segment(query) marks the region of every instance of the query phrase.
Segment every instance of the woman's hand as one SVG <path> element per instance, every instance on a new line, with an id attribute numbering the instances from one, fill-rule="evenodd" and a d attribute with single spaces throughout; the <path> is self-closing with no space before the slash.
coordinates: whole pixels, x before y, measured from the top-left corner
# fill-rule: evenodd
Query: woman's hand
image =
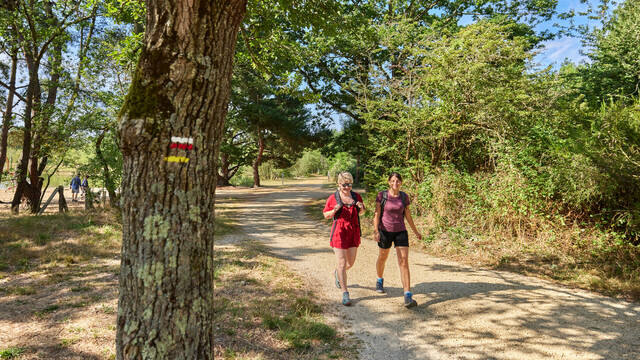
<path id="1" fill-rule="evenodd" d="M 364 205 L 363 203 L 359 201 L 359 202 L 356 203 L 356 205 L 359 209 L 363 209 Z"/>
<path id="2" fill-rule="evenodd" d="M 373 240 L 377 242 L 381 241 L 380 240 L 380 234 L 378 230 L 376 229 L 375 228 L 374 233 Z"/>
<path id="3" fill-rule="evenodd" d="M 417 232 L 415 232 L 415 237 L 416 235 L 417 239 L 421 241 L 422 240 L 422 236 L 421 233 Z"/>

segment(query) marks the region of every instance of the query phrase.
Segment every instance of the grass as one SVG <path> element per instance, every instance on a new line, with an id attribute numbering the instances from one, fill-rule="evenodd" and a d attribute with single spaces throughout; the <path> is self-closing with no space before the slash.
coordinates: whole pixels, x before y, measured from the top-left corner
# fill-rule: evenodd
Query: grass
<path id="1" fill-rule="evenodd" d="M 233 222 L 229 218 L 225 213 L 224 209 L 216 209 L 215 220 L 214 219 L 215 225 L 215 232 L 214 236 L 219 237 L 217 236 L 222 236 L 232 232 L 234 228 Z"/>
<path id="2" fill-rule="evenodd" d="M 323 306 L 312 299 L 316 298 L 311 290 L 305 289 L 303 282 L 289 271 L 261 245 L 247 240 L 236 246 L 220 246 L 215 248 L 214 297 L 214 325 L 216 329 L 216 336 L 214 340 L 214 357 L 223 359 L 274 358 L 322 359 L 335 358 L 349 359 L 357 357 L 354 347 L 347 344 L 352 340 L 341 337 L 335 329 L 327 324 L 322 314 Z"/>
<path id="3" fill-rule="evenodd" d="M 26 351 L 22 348 L 16 347 L 10 347 L 0 350 L 0 359 L 12 359 L 16 358 Z"/>
<path id="4" fill-rule="evenodd" d="M 479 216 L 472 221 L 460 215 L 460 221 L 449 226 L 438 225 L 439 221 L 430 214 L 425 217 L 417 220 L 428 235 L 423 242 L 424 249 L 432 254 L 462 262 L 470 265 L 510 271 L 552 280 L 565 285 L 586 289 L 606 295 L 636 301 L 640 300 L 640 247 L 615 240 L 615 234 L 596 228 L 569 222 L 563 223 L 554 219 L 547 219 L 537 216 L 518 221 L 505 216 L 500 223 L 488 225 L 487 217 Z"/>
<path id="5" fill-rule="evenodd" d="M 121 227 L 117 214 L 109 212 L 73 212 L 69 214 L 35 216 L 27 215 L 0 217 L 0 260 L 0 295 L 3 299 L 3 314 L 6 325 L 0 325 L 0 333 L 10 334 L 5 339 L 5 349 L 0 351 L 0 358 L 41 358 L 109 358 L 101 354 L 107 346 L 111 355 L 115 350 L 115 327 L 108 327 L 115 324 L 118 288 L 117 275 L 119 271 L 118 259 L 120 251 Z M 73 332 L 82 325 L 106 330 L 99 339 L 75 336 Z"/>
<path id="6" fill-rule="evenodd" d="M 0 269 L 0 276 L 6 276 L 12 273 L 31 271 L 57 265 L 70 265 L 96 258 L 111 257 L 120 251 L 120 225 L 115 222 L 115 215 L 111 213 L 98 213 L 75 215 L 64 214 L 10 217 L 0 219 L 0 233 L 5 234 L 0 240 L 0 256 L 3 260 Z"/>

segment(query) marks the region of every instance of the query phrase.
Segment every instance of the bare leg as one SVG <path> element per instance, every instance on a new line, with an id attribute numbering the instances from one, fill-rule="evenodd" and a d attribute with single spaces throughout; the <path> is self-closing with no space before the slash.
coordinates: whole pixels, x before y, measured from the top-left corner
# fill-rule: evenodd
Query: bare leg
<path id="1" fill-rule="evenodd" d="M 377 277 L 379 278 L 383 278 L 384 271 L 386 263 L 390 250 L 391 249 L 385 249 L 379 248 L 379 254 L 376 263 L 376 267 Z"/>
<path id="2" fill-rule="evenodd" d="M 341 288 L 343 292 L 348 292 L 346 283 L 347 279 L 346 270 L 352 267 L 355 261 L 357 253 L 357 247 L 353 247 L 348 249 L 343 249 L 333 248 L 334 252 L 336 256 L 337 264 L 336 268 Z"/>
<path id="3" fill-rule="evenodd" d="M 404 291 L 405 292 L 410 291 L 410 274 L 408 262 L 408 247 L 405 246 L 401 247 L 396 247 L 396 251 L 399 269 L 400 269 L 401 279 Z"/>

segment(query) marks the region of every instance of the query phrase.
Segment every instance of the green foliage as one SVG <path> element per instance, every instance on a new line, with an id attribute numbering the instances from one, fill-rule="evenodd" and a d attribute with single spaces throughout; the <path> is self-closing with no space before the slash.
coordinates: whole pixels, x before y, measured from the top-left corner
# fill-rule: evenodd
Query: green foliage
<path id="1" fill-rule="evenodd" d="M 10 359 L 17 358 L 26 351 L 25 350 L 25 349 L 17 347 L 11 347 L 0 350 L 0 359 Z"/>
<path id="2" fill-rule="evenodd" d="M 534 72 L 527 65 L 531 58 L 531 39 L 515 22 L 493 18 L 453 31 L 428 28 L 406 19 L 378 25 L 381 48 L 370 53 L 370 74 L 361 81 L 350 85 L 354 93 L 361 94 L 357 99 L 358 112 L 364 121 L 365 146 L 370 155 L 366 161 L 367 183 L 374 191 L 386 187 L 386 176 L 391 171 L 399 171 L 405 178 L 405 188 L 415 197 L 418 213 L 432 213 L 437 227 L 455 226 L 463 232 L 471 226 L 465 219 L 482 219 L 505 230 L 539 216 L 555 216 L 559 213 L 571 214 L 596 224 L 604 224 L 621 233 L 631 242 L 639 241 L 640 193 L 636 174 L 640 174 L 638 100 L 629 97 L 608 103 L 596 110 L 587 105 L 577 91 L 593 80 L 582 75 L 579 68 L 565 66 L 559 76 L 548 71 Z M 391 52 L 396 60 L 379 62 L 378 52 Z"/>
<path id="3" fill-rule="evenodd" d="M 309 176 L 315 174 L 325 174 L 328 169 L 328 160 L 323 156 L 319 150 L 306 150 L 303 154 L 290 169 L 291 174 L 298 177 Z"/>
<path id="4" fill-rule="evenodd" d="M 272 161 L 267 161 L 259 166 L 259 174 L 261 179 L 276 180 L 280 179 L 285 174 L 285 170 L 281 168 L 277 167 L 276 163 Z M 288 177 L 288 171 L 286 176 Z"/>
<path id="5" fill-rule="evenodd" d="M 626 0 L 615 10 L 610 18 L 603 18 L 604 26 L 586 35 L 586 44 L 591 49 L 587 54 L 592 61 L 581 68 L 581 75 L 585 78 L 581 90 L 594 105 L 611 97 L 619 97 L 623 100 L 628 102 L 631 95 L 638 95 L 640 83 L 640 52 L 638 33 L 640 26 L 640 2 L 633 0 Z"/>
<path id="6" fill-rule="evenodd" d="M 338 152 L 329 158 L 329 172 L 334 179 L 337 179 L 337 175 L 341 172 L 347 171 L 355 176 L 357 162 L 349 153 L 345 152 Z"/>
<path id="7" fill-rule="evenodd" d="M 373 154 L 368 163 L 368 170 L 380 177 L 392 168 L 409 168 L 410 180 L 420 184 L 429 168 L 452 162 L 458 166 L 473 171 L 493 166 L 501 152 L 508 147 L 507 138 L 522 135 L 535 119 L 551 111 L 550 107 L 556 95 L 543 87 L 543 74 L 535 76 L 526 74 L 526 61 L 532 56 L 527 51 L 529 44 L 527 39 L 513 35 L 514 24 L 510 23 L 481 22 L 468 26 L 455 35 L 439 33 L 405 21 L 381 27 L 382 45 L 394 50 L 402 61 L 394 65 L 395 69 L 392 74 L 385 63 L 375 65 L 368 83 L 359 85 L 359 91 L 365 95 L 358 99 L 365 122 L 364 128 L 371 134 L 370 145 Z"/>
<path id="8" fill-rule="evenodd" d="M 236 175 L 231 178 L 230 183 L 231 185 L 236 186 L 251 187 L 253 184 L 253 178 L 252 171 L 251 167 L 245 166 L 240 169 Z"/>

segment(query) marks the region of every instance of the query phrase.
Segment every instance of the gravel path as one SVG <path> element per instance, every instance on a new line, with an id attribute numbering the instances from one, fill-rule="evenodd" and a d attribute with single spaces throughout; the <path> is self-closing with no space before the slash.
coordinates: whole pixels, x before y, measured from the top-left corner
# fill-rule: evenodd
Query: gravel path
<path id="1" fill-rule="evenodd" d="M 304 201 L 329 196 L 332 191 L 321 187 L 322 179 L 277 189 L 218 191 L 218 199 L 243 199 L 225 204 L 230 217 L 239 223 L 243 233 L 266 244 L 294 270 L 309 280 L 323 300 L 330 302 L 333 312 L 363 342 L 360 359 L 640 359 L 640 304 L 622 301 L 580 290 L 565 288 L 539 279 L 501 271 L 479 270 L 430 256 L 412 249 L 409 259 L 414 297 L 419 306 L 409 310 L 402 307 L 402 289 L 394 253 L 390 254 L 385 273 L 386 294 L 375 293 L 375 263 L 378 250 L 374 241 L 363 239 L 355 265 L 348 273 L 349 290 L 354 303 L 349 309 L 338 304 L 342 293 L 333 284 L 334 255 L 328 244 L 329 227 L 309 219 L 303 212 Z"/>

